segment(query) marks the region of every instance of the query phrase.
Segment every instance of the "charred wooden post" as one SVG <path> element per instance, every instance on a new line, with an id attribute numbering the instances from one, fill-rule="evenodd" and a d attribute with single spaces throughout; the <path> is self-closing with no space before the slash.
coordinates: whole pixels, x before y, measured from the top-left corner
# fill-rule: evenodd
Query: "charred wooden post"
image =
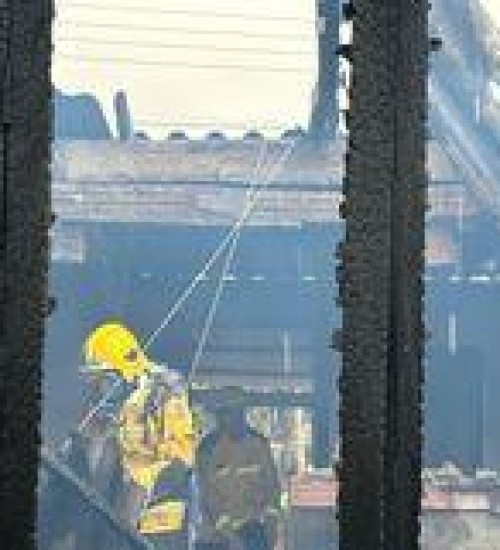
<path id="1" fill-rule="evenodd" d="M 346 160 L 345 203 L 342 208 L 346 224 L 345 242 L 341 245 L 339 270 L 340 298 L 343 309 L 343 328 L 336 340 L 342 354 L 340 430 L 341 442 L 339 526 L 342 550 L 410 550 L 418 548 L 421 489 L 422 405 L 424 334 L 423 317 L 424 227 L 427 182 L 426 169 L 426 147 L 427 79 L 429 43 L 427 30 L 428 0 L 353 0 L 345 10 L 353 25 L 352 44 L 341 47 L 339 53 L 352 61 L 351 102 L 349 116 L 349 140 Z"/>
<path id="2" fill-rule="evenodd" d="M 0 91 L 0 259 L 0 424 L 1 428 L 0 453 L 2 464 L 0 471 L 0 540 L 7 541 L 10 548 L 35 548 L 36 495 L 40 433 L 41 359 L 43 347 L 44 321 L 49 309 L 47 292 L 48 250 L 48 231 L 51 221 L 49 198 L 49 170 L 52 115 L 50 104 L 51 83 L 50 76 L 52 0 L 0 0 L 0 64 L 1 70 Z"/>

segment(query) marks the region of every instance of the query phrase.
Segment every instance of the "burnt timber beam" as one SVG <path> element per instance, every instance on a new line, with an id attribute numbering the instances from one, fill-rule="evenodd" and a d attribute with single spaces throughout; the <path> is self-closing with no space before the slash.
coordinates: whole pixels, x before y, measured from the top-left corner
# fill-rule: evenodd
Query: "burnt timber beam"
<path id="1" fill-rule="evenodd" d="M 0 0 L 0 159 L 0 409 L 0 454 L 2 461 L 0 472 L 0 539 L 10 548 L 35 549 L 36 497 L 40 433 L 41 362 L 43 346 L 45 317 L 48 313 L 47 283 L 48 261 L 48 228 L 50 224 L 49 182 L 50 142 L 52 114 L 50 107 L 51 82 L 50 76 L 52 0 Z"/>
<path id="2" fill-rule="evenodd" d="M 421 495 L 422 407 L 424 329 L 423 325 L 424 225 L 427 186 L 426 155 L 427 81 L 429 43 L 427 27 L 428 0 L 352 0 L 348 13 L 353 25 L 353 42 L 340 51 L 352 62 L 351 100 L 346 168 L 344 213 L 346 225 L 345 241 L 339 251 L 341 262 L 339 271 L 340 295 L 343 308 L 343 328 L 336 340 L 342 354 L 340 426 L 341 443 L 339 512 L 340 546 L 341 550 L 416 550 L 419 546 L 419 520 Z"/>
<path id="3" fill-rule="evenodd" d="M 245 408 L 262 407 L 269 407 L 285 409 L 288 408 L 310 408 L 313 404 L 313 396 L 308 393 L 295 393 L 282 391 L 264 392 L 246 390 L 242 392 L 241 401 Z M 193 404 L 203 406 L 212 409 L 223 403 L 227 393 L 223 389 L 219 390 L 215 389 L 193 389 L 190 393 Z"/>
<path id="4" fill-rule="evenodd" d="M 318 45 L 318 59 L 319 67 L 315 95 L 309 128 L 309 137 L 317 141 L 335 140 L 337 124 L 337 95 L 339 66 L 336 52 L 339 42 L 340 0 L 316 0 Z"/>

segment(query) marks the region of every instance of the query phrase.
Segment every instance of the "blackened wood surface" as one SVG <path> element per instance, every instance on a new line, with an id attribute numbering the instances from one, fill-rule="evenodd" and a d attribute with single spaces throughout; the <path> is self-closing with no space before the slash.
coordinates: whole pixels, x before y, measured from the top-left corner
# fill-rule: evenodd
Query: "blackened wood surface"
<path id="1" fill-rule="evenodd" d="M 36 491 L 40 432 L 39 428 L 41 375 L 41 359 L 47 302 L 48 227 L 50 220 L 49 193 L 49 150 L 52 114 L 50 107 L 50 73 L 52 0 L 0 0 L 0 175 L 0 458 L 0 540 L 3 548 L 26 549 L 35 547 Z"/>
<path id="2" fill-rule="evenodd" d="M 339 472 L 341 484 L 339 523 L 342 550 L 410 550 L 418 548 L 421 486 L 420 481 L 422 439 L 421 433 L 424 335 L 423 321 L 424 221 L 426 204 L 425 135 L 428 42 L 427 29 L 428 2 L 423 0 L 353 0 L 353 45 L 342 53 L 352 58 L 352 100 L 349 119 L 350 140 L 346 163 L 345 198 L 346 238 L 341 248 L 340 297 L 343 308 L 343 328 L 339 342 L 342 355 L 340 430 L 341 434 L 341 462 Z"/>

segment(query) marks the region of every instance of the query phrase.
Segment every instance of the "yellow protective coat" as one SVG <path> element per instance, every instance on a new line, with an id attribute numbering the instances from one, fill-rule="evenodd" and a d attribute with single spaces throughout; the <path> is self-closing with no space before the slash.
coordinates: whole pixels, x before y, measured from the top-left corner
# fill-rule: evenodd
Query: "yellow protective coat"
<path id="1" fill-rule="evenodd" d="M 149 390 L 145 388 L 139 388 L 133 392 L 122 408 L 120 415 L 120 425 L 119 436 L 124 466 L 128 475 L 134 482 L 148 491 L 152 489 L 161 471 L 174 461 L 179 461 L 191 468 L 194 462 L 195 450 L 197 444 L 192 412 L 189 405 L 187 392 L 170 395 L 165 401 L 164 406 L 154 414 L 148 416 L 144 416 L 144 407 L 149 395 Z"/>

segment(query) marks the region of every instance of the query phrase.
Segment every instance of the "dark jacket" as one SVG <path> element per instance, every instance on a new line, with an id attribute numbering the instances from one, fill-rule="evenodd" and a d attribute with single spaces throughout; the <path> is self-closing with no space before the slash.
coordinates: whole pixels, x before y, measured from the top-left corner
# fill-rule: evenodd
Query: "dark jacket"
<path id="1" fill-rule="evenodd" d="M 198 451 L 196 469 L 200 495 L 200 509 L 202 517 L 200 536 L 205 542 L 228 539 L 238 539 L 242 548 L 273 548 L 275 540 L 276 504 L 279 499 L 280 488 L 277 471 L 271 452 L 269 442 L 262 436 L 246 425 L 238 434 L 216 430 L 203 440 Z"/>

